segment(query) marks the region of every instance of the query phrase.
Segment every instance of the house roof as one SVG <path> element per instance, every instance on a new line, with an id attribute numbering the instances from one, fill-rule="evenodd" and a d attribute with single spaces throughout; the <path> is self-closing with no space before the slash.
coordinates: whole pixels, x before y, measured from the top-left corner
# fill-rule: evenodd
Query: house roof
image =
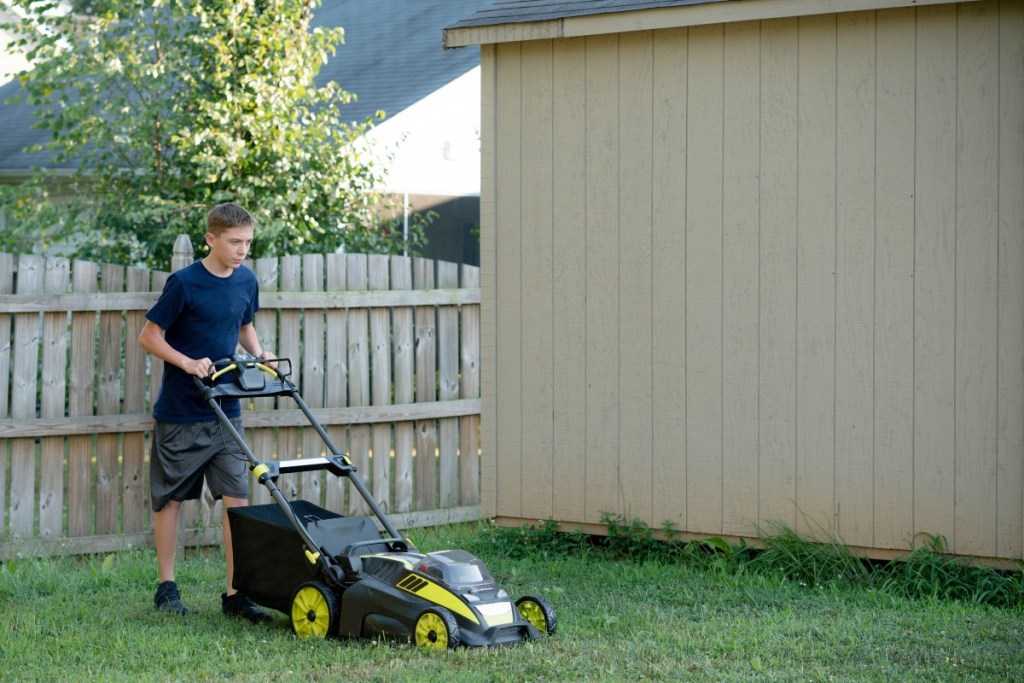
<path id="1" fill-rule="evenodd" d="M 490 0 L 375 0 L 328 0 L 316 10 L 313 25 L 345 27 L 345 42 L 322 68 L 317 83 L 336 81 L 346 90 L 356 94 L 358 100 L 344 107 L 344 120 L 361 121 L 381 110 L 391 117 L 479 65 L 479 47 L 450 51 L 442 49 L 442 31 L 445 26 L 489 4 Z M 34 166 L 55 167 L 52 154 L 45 152 L 25 154 L 22 150 L 29 145 L 45 143 L 50 135 L 48 131 L 31 129 L 34 119 L 32 107 L 22 102 L 2 105 L 0 114 L 0 175 L 17 175 Z M 16 80 L 0 87 L 0 103 L 22 91 Z"/>
<path id="2" fill-rule="evenodd" d="M 561 1 L 545 0 L 498 0 L 490 6 L 448 27 L 454 29 L 516 23 L 547 21 L 583 16 L 669 7 L 725 2 L 731 0 L 565 0 Z"/>

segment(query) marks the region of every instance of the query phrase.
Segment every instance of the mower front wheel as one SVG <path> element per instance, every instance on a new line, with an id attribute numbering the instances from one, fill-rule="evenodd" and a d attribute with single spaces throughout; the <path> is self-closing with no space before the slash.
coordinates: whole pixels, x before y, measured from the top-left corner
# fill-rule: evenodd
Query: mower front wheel
<path id="1" fill-rule="evenodd" d="M 414 641 L 417 646 L 429 650 L 441 650 L 457 648 L 461 642 L 459 628 L 454 616 L 450 611 L 442 607 L 433 607 L 424 610 L 417 618 L 414 630 Z"/>
<path id="2" fill-rule="evenodd" d="M 557 617 L 554 607 L 545 599 L 539 596 L 524 596 L 517 601 L 516 606 L 521 616 L 535 627 L 542 633 L 553 636 L 557 628 Z"/>
<path id="3" fill-rule="evenodd" d="M 305 639 L 323 639 L 337 635 L 340 613 L 339 599 L 335 592 L 323 582 L 314 581 L 302 584 L 293 596 L 290 616 L 293 632 L 299 637 Z"/>

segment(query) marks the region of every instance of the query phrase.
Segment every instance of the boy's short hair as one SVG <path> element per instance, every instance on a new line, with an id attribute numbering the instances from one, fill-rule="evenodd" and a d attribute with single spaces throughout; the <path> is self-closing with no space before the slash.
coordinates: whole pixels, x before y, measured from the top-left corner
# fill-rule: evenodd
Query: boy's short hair
<path id="1" fill-rule="evenodd" d="M 250 212 L 235 203 L 222 203 L 214 207 L 208 214 L 206 223 L 207 231 L 215 236 L 219 236 L 226 229 L 238 227 L 256 227 L 256 221 Z"/>

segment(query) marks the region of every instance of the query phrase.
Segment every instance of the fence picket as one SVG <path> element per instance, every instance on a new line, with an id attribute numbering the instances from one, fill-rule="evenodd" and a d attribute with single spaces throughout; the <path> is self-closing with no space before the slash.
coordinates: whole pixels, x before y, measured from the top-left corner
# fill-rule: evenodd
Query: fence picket
<path id="1" fill-rule="evenodd" d="M 454 306 L 440 306 L 437 310 L 438 377 L 438 400 L 445 401 L 459 399 L 459 364 L 458 360 L 459 328 L 458 308 Z M 459 499 L 458 464 L 459 418 L 443 418 L 438 421 L 439 446 L 438 451 L 438 472 L 439 506 L 446 508 L 458 505 Z M 458 265 L 450 262 L 437 263 L 437 287 L 458 289 Z"/>
<path id="2" fill-rule="evenodd" d="M 143 531 L 146 523 L 145 502 L 146 498 L 144 465 L 145 461 L 145 434 L 136 432 L 122 434 L 122 530 L 126 533 Z M 124 392 L 123 410 L 127 413 L 143 413 L 146 408 L 145 400 L 146 380 L 146 354 L 137 341 L 145 322 L 144 311 L 128 311 L 125 315 Z M 135 292 L 150 291 L 150 270 L 130 267 L 127 271 L 127 291 Z"/>
<path id="3" fill-rule="evenodd" d="M 9 396 L 12 347 L 10 335 L 11 323 L 11 315 L 0 310 L 0 415 L 5 416 L 9 414 L 8 396 Z M 6 474 L 8 467 L 8 455 L 9 439 L 0 439 L 0 535 L 7 529 L 6 498 L 7 483 Z M 0 253 L 0 295 L 9 295 L 14 293 L 14 257 L 10 254 Z"/>
<path id="4" fill-rule="evenodd" d="M 71 368 L 69 372 L 69 390 L 68 413 L 70 417 L 93 415 L 94 372 L 97 314 L 93 312 L 77 312 L 71 314 Z M 84 434 L 70 436 L 68 447 L 68 524 L 70 536 L 84 536 L 92 533 L 91 505 L 93 498 L 93 478 L 92 474 L 93 436 Z M 99 268 L 97 264 L 76 259 L 72 265 L 72 288 L 75 293 L 90 293 L 96 291 Z"/>
<path id="5" fill-rule="evenodd" d="M 324 310 L 307 308 L 303 312 L 303 350 L 301 358 L 301 390 L 303 398 L 312 409 L 324 407 L 324 381 L 325 377 L 324 358 Z M 324 291 L 324 259 L 322 255 L 310 254 L 302 256 L 302 291 Z M 303 498 L 319 505 L 323 503 L 324 471 L 313 471 L 301 474 Z M 315 457 L 323 454 L 323 441 L 313 428 L 305 428 L 302 432 L 302 457 Z"/>
<path id="6" fill-rule="evenodd" d="M 294 359 L 294 368 L 297 372 L 301 367 L 301 315 L 299 310 L 282 310 L 279 315 L 280 320 L 278 342 L 282 355 L 287 355 Z M 280 259 L 279 284 L 280 291 L 301 291 L 301 256 L 285 256 Z M 278 429 L 278 454 L 280 460 L 293 459 L 300 456 L 301 428 L 290 427 Z M 290 500 L 302 496 L 301 479 L 297 477 L 289 477 L 278 482 L 283 492 Z"/>
<path id="7" fill-rule="evenodd" d="M 254 323 L 258 337 L 263 348 L 283 357 L 288 356 L 292 361 L 297 361 L 296 357 L 280 350 L 277 342 L 278 312 L 271 308 L 262 308 L 257 312 Z M 273 428 L 253 428 L 248 433 L 248 442 L 255 455 L 262 460 L 274 460 L 279 457 L 275 447 L 275 434 Z M 271 257 L 258 259 L 254 266 L 261 293 L 277 291 L 278 287 L 278 259 Z M 250 501 L 254 504 L 266 504 L 272 502 L 269 493 L 264 487 L 251 482 L 252 490 Z M 269 410 L 275 407 L 276 399 L 269 397 L 255 399 L 254 405 L 257 410 Z"/>
<path id="8" fill-rule="evenodd" d="M 347 407 L 347 378 L 348 372 L 347 349 L 347 310 L 331 308 L 326 313 L 325 403 L 328 408 Z M 344 291 L 346 281 L 346 261 L 345 254 L 327 254 L 326 263 L 326 277 L 327 289 L 333 292 Z M 339 477 L 330 477 L 325 484 L 325 504 L 328 509 L 340 511 L 345 509 L 346 483 Z M 329 438 L 341 454 L 347 451 L 347 429 L 343 426 L 338 425 L 326 427 Z"/>
<path id="9" fill-rule="evenodd" d="M 436 401 L 436 312 L 434 307 L 416 307 L 415 312 L 415 350 L 416 380 L 415 397 L 417 402 Z M 420 420 L 416 426 L 415 486 L 416 510 L 434 509 L 437 499 L 437 483 L 435 471 L 435 457 L 437 442 L 435 420 Z M 434 287 L 434 262 L 423 258 L 413 258 L 413 284 L 416 289 L 429 289 Z"/>
<path id="10" fill-rule="evenodd" d="M 350 406 L 362 406 L 369 405 L 370 392 L 369 343 L 369 333 L 368 314 L 366 310 L 349 311 L 348 322 L 348 365 L 349 369 L 348 384 Z M 369 486 L 373 485 L 371 474 L 368 470 L 370 443 L 370 430 L 368 425 L 352 425 L 349 430 L 350 459 L 357 468 L 359 475 Z M 367 287 L 367 255 L 349 254 L 346 258 L 347 280 L 347 289 L 353 291 L 365 291 Z M 368 508 L 362 498 L 349 492 L 349 515 L 363 515 L 368 513 Z"/>
<path id="11" fill-rule="evenodd" d="M 369 312 L 371 354 L 371 380 L 370 403 L 376 406 L 390 405 L 392 383 L 391 368 L 390 315 L 388 309 L 374 309 Z M 372 474 L 372 493 L 385 511 L 391 509 L 390 477 L 391 425 L 386 422 L 371 426 Z M 388 257 L 384 255 L 368 255 L 368 282 L 370 290 L 387 290 L 390 282 Z"/>
<path id="12" fill-rule="evenodd" d="M 14 359 L 11 406 L 11 414 L 13 418 L 31 419 L 35 416 L 36 406 L 37 373 L 41 335 L 41 315 L 32 313 L 20 313 L 15 315 L 14 328 Z M 35 504 L 36 448 L 34 438 L 13 439 L 11 446 L 10 530 L 14 539 L 32 537 L 35 515 Z M 30 255 L 21 255 L 18 264 L 17 289 L 19 293 L 40 293 L 43 289 L 44 264 L 42 257 Z"/>
<path id="13" fill-rule="evenodd" d="M 398 404 L 412 403 L 414 399 L 414 378 L 415 366 L 414 343 L 414 317 L 413 308 L 406 306 L 392 308 L 393 332 L 392 336 L 394 388 L 394 401 Z M 394 424 L 395 449 L 394 478 L 394 510 L 403 514 L 412 510 L 414 490 L 413 473 L 413 453 L 415 442 L 415 424 L 410 421 L 401 421 Z M 412 260 L 408 257 L 394 255 L 391 259 L 391 289 L 396 290 L 412 290 Z"/>
<path id="14" fill-rule="evenodd" d="M 116 415 L 120 408 L 120 371 L 122 363 L 122 334 L 123 328 L 120 311 L 109 311 L 100 314 L 100 334 L 98 348 L 97 404 L 96 415 Z M 96 492 L 96 534 L 104 534 L 118 532 L 120 494 L 119 457 L 120 443 L 119 434 L 98 434 L 96 448 L 97 471 Z M 111 293 L 123 291 L 124 281 L 124 267 L 106 264 L 101 267 L 101 291 Z"/>
<path id="15" fill-rule="evenodd" d="M 465 305 L 460 312 L 460 398 L 480 398 L 480 370 L 479 363 L 480 341 L 480 305 Z M 459 469 L 460 501 L 461 505 L 475 505 L 480 503 L 480 494 L 479 429 L 480 419 L 478 415 L 459 417 Z M 479 288 L 479 268 L 465 265 L 460 268 L 461 288 Z"/>
<path id="16" fill-rule="evenodd" d="M 42 334 L 43 345 L 41 401 L 40 417 L 64 417 L 65 408 L 68 338 L 68 313 L 44 313 Z M 63 531 L 65 438 L 61 437 L 47 437 L 40 440 L 39 537 L 44 538 L 60 538 Z M 70 284 L 70 262 L 65 258 L 48 258 L 45 264 L 45 289 L 47 294 L 64 294 Z"/>

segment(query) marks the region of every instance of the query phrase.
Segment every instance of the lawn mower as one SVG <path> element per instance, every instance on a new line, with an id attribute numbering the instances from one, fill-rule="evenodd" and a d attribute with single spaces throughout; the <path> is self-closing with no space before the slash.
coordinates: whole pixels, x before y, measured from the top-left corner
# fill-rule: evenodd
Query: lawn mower
<path id="1" fill-rule="evenodd" d="M 483 562 L 463 549 L 421 553 L 408 539 L 402 538 L 358 475 L 350 459 L 338 450 L 291 380 L 291 361 L 285 358 L 267 362 L 244 354 L 215 361 L 208 379 L 194 378 L 198 389 L 247 458 L 255 481 L 267 489 L 275 503 L 228 508 L 228 517 L 233 541 L 234 587 L 250 596 L 255 603 L 288 615 L 294 633 L 301 638 L 380 638 L 413 643 L 427 649 L 451 649 L 461 646 L 485 646 L 513 644 L 555 633 L 557 620 L 553 606 L 541 596 L 524 596 L 513 602 L 506 591 L 497 584 Z M 221 408 L 220 398 L 248 400 L 259 397 L 291 397 L 326 445 L 326 456 L 260 462 Z M 374 516 L 344 516 L 302 499 L 288 501 L 276 484 L 280 476 L 321 470 L 347 479 L 366 502 Z"/>

